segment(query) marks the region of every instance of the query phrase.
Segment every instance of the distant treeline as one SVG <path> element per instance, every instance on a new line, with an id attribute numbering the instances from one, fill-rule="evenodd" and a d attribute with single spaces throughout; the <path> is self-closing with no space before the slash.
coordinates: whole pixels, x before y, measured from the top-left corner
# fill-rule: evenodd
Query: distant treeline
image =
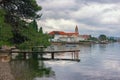
<path id="1" fill-rule="evenodd" d="M 106 35 L 102 34 L 98 37 L 94 37 L 90 36 L 90 38 L 88 40 L 99 42 L 103 41 L 110 42 L 116 42 L 118 40 L 114 37 L 107 37 Z"/>

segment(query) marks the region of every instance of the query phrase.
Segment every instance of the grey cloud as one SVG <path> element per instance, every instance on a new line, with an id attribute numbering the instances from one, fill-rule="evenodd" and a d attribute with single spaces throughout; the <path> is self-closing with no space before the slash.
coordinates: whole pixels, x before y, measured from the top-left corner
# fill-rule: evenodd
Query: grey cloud
<path id="1" fill-rule="evenodd" d="M 68 9 L 75 9 L 73 8 L 77 7 L 75 0 L 58 0 L 60 1 L 56 0 L 43 0 L 45 1 L 41 0 L 37 0 L 38 4 L 42 4 L 40 5 L 45 6 L 43 7 L 47 10 L 53 9 L 51 10 L 61 10 L 65 8 Z"/>
<path id="2" fill-rule="evenodd" d="M 105 3 L 119 3 L 120 1 L 120 0 L 84 0 L 84 2 L 92 2 Z"/>
<path id="3" fill-rule="evenodd" d="M 98 34 L 102 33 L 110 35 L 117 35 L 118 32 L 119 34 L 120 28 L 119 24 L 117 24 L 117 25 L 113 23 L 114 24 L 107 23 L 105 24 L 101 22 L 102 19 L 106 17 L 107 20 L 107 18 L 109 18 L 109 16 L 107 17 L 105 16 L 108 14 L 104 15 L 104 14 L 109 12 L 110 14 L 112 10 L 113 13 L 116 11 L 120 10 L 119 4 L 117 3 L 120 3 L 120 0 L 37 0 L 38 4 L 42 6 L 43 8 L 43 10 L 39 12 L 43 13 L 42 19 L 40 20 L 46 21 L 48 19 L 52 19 L 57 20 L 61 19 L 70 20 L 76 21 L 78 24 L 75 25 L 79 25 L 79 23 L 82 23 L 88 25 L 92 27 L 93 26 L 97 28 L 106 28 L 106 29 L 102 31 L 100 30 L 93 31 L 88 29 L 84 30 L 86 29 L 80 29 L 80 32 L 84 34 L 86 33 L 94 35 L 98 35 Z M 106 8 L 102 10 L 102 4 L 104 7 L 104 4 L 106 4 L 105 7 L 107 6 L 108 8 Z M 112 7 L 112 8 L 110 7 L 109 9 L 109 4 L 111 7 L 112 5 L 113 4 L 117 5 L 119 6 Z M 50 28 L 54 29 L 54 27 L 50 26 L 46 26 L 46 28 L 50 29 Z M 110 32 L 109 29 L 112 29 L 116 32 L 112 33 Z M 79 14 L 72 14 L 75 13 L 78 11 L 79 13 L 79 10 L 81 14 L 77 13 Z M 68 28 L 67 31 L 71 31 L 72 30 Z M 120 13 L 116 13 L 113 15 L 118 14 Z M 94 5 L 94 6 L 91 7 L 91 5 Z M 80 10 L 83 8 L 83 11 Z M 101 6 L 97 6 L 97 4 L 99 5 Z M 91 9 L 93 8 L 93 10 L 89 10 Z M 95 8 L 98 7 L 98 9 Z M 108 31 L 106 30 L 107 28 L 108 30 Z M 90 6 L 91 8 L 89 9 Z M 94 4 L 95 2 L 95 5 Z M 112 14 L 110 15 L 111 16 Z M 115 27 L 117 28 L 114 28 Z"/>

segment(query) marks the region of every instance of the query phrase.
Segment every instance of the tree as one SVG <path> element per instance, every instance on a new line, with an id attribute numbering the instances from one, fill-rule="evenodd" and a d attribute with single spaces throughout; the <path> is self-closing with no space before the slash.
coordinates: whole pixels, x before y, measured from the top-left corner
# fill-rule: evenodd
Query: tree
<path id="1" fill-rule="evenodd" d="M 107 39 L 106 35 L 103 34 L 99 36 L 99 40 L 102 41 L 107 40 Z"/>
<path id="2" fill-rule="evenodd" d="M 33 26 L 33 28 L 37 33 L 38 31 L 38 26 L 36 20 L 35 19 L 29 24 L 32 28 Z"/>
<path id="3" fill-rule="evenodd" d="M 27 46 L 37 46 L 42 45 L 46 46 L 49 45 L 48 38 L 50 37 L 46 34 L 43 34 L 42 28 L 39 32 L 38 30 L 38 26 L 37 23 L 35 19 L 37 19 L 41 17 L 41 15 L 39 15 L 38 16 L 37 11 L 43 9 L 36 4 L 36 0 L 1 0 L 0 3 L 0 11 L 1 11 L 0 15 L 2 15 L 2 17 L 0 17 L 0 23 L 4 24 L 5 24 L 5 26 L 0 28 L 1 29 L 4 29 L 4 30 L 2 30 L 2 33 L 7 33 L 7 30 L 9 26 L 9 34 L 13 34 L 9 37 L 10 36 L 5 37 L 5 42 L 9 42 L 8 41 L 12 44 L 17 46 L 22 49 L 25 49 L 29 47 Z M 28 20 L 30 20 L 33 22 L 28 22 Z M 1 36 L 2 40 L 0 41 L 3 41 L 3 39 Z M 6 31 L 4 28 L 6 28 L 7 28 Z M 6 34 L 2 34 L 3 36 Z M 0 25 L 1 27 L 1 24 Z"/>
<path id="4" fill-rule="evenodd" d="M 12 39 L 11 37 L 11 42 L 15 44 L 20 44 L 26 41 L 27 40 L 28 40 L 27 36 L 24 36 L 22 32 L 24 32 L 21 30 L 28 28 L 28 26 L 26 25 L 30 24 L 26 21 L 29 19 L 31 19 L 41 17 L 41 15 L 38 15 L 36 12 L 42 9 L 41 7 L 37 5 L 36 0 L 0 0 L 0 10 L 4 10 L 5 14 L 2 16 L 5 18 L 3 22 L 4 23 L 9 24 L 11 27 L 11 31 L 13 35 Z"/>
<path id="5" fill-rule="evenodd" d="M 41 46 L 46 46 L 50 45 L 50 42 L 48 41 L 49 37 L 48 34 L 44 34 L 43 32 L 42 34 L 35 28 L 38 28 L 38 24 L 37 26 L 36 21 L 34 22 L 34 20 L 29 24 L 29 27 L 23 30 L 22 31 L 23 35 L 22 33 L 23 36 L 27 36 L 27 39 L 29 39 L 25 41 L 21 44 L 20 45 L 19 47 L 23 49 L 29 48 L 28 47 L 28 45 L 30 49 L 31 48 L 34 46 L 38 46 L 43 45 Z M 32 23 L 36 23 L 34 24 Z"/>
<path id="6" fill-rule="evenodd" d="M 9 41 L 13 36 L 11 30 L 11 26 L 8 24 L 4 23 L 5 17 L 4 18 L 5 12 L 3 9 L 0 9 L 0 46 L 5 45 L 10 45 L 10 41 Z"/>
<path id="7" fill-rule="evenodd" d="M 36 11 L 38 11 L 42 9 L 41 7 L 36 4 L 36 0 L 1 0 L 0 3 L 0 7 L 4 9 L 5 9 L 6 12 L 11 14 L 8 14 L 10 18 L 14 19 L 16 21 L 14 18 L 16 17 L 25 19 L 28 18 L 32 18 L 36 16 L 37 18 L 38 16 L 36 13 Z M 10 21 L 12 21 L 11 19 Z"/>
<path id="8" fill-rule="evenodd" d="M 43 30 L 42 27 L 40 27 L 39 32 L 41 34 L 43 34 Z"/>
<path id="9" fill-rule="evenodd" d="M 37 29 L 37 24 L 35 20 L 37 18 L 41 17 L 41 15 L 38 15 L 37 12 L 38 11 L 42 9 L 41 7 L 37 5 L 36 0 L 0 0 L 0 15 L 2 15 L 2 17 L 0 17 L 1 18 L 3 19 L 0 19 L 0 23 L 3 23 L 1 24 L 0 25 L 0 31 L 1 29 L 0 35 L 4 35 L 2 36 L 0 36 L 2 39 L 0 42 L 5 40 L 3 40 L 5 38 L 3 38 L 7 32 L 8 33 L 13 34 L 11 35 L 13 36 L 9 36 L 5 37 L 7 43 L 8 41 L 11 42 L 11 43 L 16 45 L 20 45 L 20 44 L 28 42 L 33 41 L 32 39 L 34 39 L 34 37 L 39 37 L 38 36 L 38 33 L 34 31 L 38 30 Z M 35 30 L 31 30 L 34 29 L 30 27 L 29 22 L 26 22 L 29 20 L 31 20 L 29 19 L 33 20 L 32 26 L 36 29 Z M 5 32 L 7 31 L 4 31 L 5 29 L 8 30 L 9 28 L 9 31 Z M 32 36 L 32 35 L 35 36 L 33 37 Z M 10 34 L 6 34 L 8 35 Z"/>
<path id="10" fill-rule="evenodd" d="M 117 41 L 114 37 L 110 37 L 107 39 L 111 42 L 116 42 Z"/>

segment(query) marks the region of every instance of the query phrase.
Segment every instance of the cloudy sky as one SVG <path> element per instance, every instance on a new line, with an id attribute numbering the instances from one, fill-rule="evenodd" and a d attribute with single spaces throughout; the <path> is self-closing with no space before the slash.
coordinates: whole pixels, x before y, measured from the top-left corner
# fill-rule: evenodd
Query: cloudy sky
<path id="1" fill-rule="evenodd" d="M 38 25 L 43 27 L 43 29 L 45 32 L 56 31 L 60 30 L 58 31 L 74 32 L 74 29 L 76 25 L 77 25 L 79 29 L 79 33 L 82 34 L 90 34 L 94 36 L 97 36 L 101 34 L 105 34 L 109 36 L 115 36 L 120 37 L 120 4 L 120 0 L 37 0 L 38 5 L 42 6 L 43 10 L 38 13 L 42 13 L 43 14 L 41 18 L 42 19 L 38 21 Z"/>

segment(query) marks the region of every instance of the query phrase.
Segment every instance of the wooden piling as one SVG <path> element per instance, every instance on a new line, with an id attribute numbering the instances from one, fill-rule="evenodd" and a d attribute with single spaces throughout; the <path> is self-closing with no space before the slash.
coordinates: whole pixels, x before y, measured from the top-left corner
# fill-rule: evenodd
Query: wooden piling
<path id="1" fill-rule="evenodd" d="M 26 53 L 23 53 L 23 57 L 25 61 L 26 59 Z"/>
<path id="2" fill-rule="evenodd" d="M 51 53 L 51 58 L 54 59 L 54 53 Z"/>

